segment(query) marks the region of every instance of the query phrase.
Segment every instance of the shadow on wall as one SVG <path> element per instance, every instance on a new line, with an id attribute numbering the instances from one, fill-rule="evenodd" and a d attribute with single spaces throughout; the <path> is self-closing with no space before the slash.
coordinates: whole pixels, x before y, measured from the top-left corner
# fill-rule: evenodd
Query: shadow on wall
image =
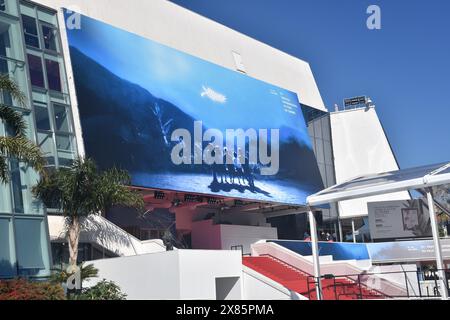
<path id="1" fill-rule="evenodd" d="M 19 277 L 17 276 L 24 277 L 31 277 L 38 276 L 38 275 L 43 269 L 44 268 L 36 267 L 28 267 L 22 266 L 16 263 L 12 263 L 9 261 L 4 259 L 0 261 L 0 280 L 3 279 L 9 279 Z"/>
<path id="2" fill-rule="evenodd" d="M 116 249 L 114 250 L 117 246 L 132 247 L 132 243 L 130 237 L 128 233 L 112 223 L 101 217 L 97 216 L 83 219 L 81 223 L 81 228 L 83 234 L 87 236 L 88 240 L 99 244 L 113 252 L 119 255 L 121 254 Z"/>
<path id="3" fill-rule="evenodd" d="M 5 260 L 1 260 L 0 263 L 0 279 L 11 278 L 16 276 L 17 274 L 18 268 L 17 263 L 12 264 L 10 261 Z"/>

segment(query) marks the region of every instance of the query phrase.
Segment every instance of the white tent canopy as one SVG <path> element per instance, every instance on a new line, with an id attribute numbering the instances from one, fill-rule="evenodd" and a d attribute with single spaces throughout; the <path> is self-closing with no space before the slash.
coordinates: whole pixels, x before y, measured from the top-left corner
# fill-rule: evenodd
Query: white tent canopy
<path id="1" fill-rule="evenodd" d="M 316 225 L 312 207 L 336 202 L 401 191 L 405 191 L 417 189 L 425 189 L 427 195 L 436 256 L 437 267 L 440 271 L 441 288 L 443 288 L 441 295 L 443 299 L 448 299 L 448 294 L 445 276 L 437 224 L 434 208 L 434 202 L 431 188 L 440 185 L 450 184 L 450 162 L 390 172 L 385 173 L 358 177 L 344 183 L 339 184 L 326 189 L 307 198 L 307 203 L 310 208 L 309 212 L 313 257 L 318 297 L 322 296 L 321 292 L 320 271 Z"/>
<path id="2" fill-rule="evenodd" d="M 342 184 L 336 185 L 308 197 L 307 202 L 309 206 L 314 206 L 341 201 L 358 198 L 376 195 L 429 187 L 446 184 L 450 183 L 450 162 L 435 165 L 431 165 L 379 174 L 360 177 L 351 180 Z"/>

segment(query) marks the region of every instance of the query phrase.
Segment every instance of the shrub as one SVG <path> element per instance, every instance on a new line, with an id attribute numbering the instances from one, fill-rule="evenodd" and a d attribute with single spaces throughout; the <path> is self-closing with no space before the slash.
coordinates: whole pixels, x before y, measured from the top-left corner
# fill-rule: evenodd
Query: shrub
<path id="1" fill-rule="evenodd" d="M 44 282 L 34 282 L 28 281 L 24 279 L 15 279 L 17 280 L 0 281 L 0 300 L 64 300 L 66 299 L 64 291 L 61 285 Z"/>
<path id="2" fill-rule="evenodd" d="M 82 282 L 87 281 L 88 281 L 92 278 L 98 277 L 98 269 L 95 268 L 93 264 L 86 265 L 86 267 L 83 262 L 79 267 L 81 272 L 81 278 Z M 50 279 L 51 284 L 52 283 L 65 283 L 72 274 L 69 274 L 66 270 L 62 269 L 55 269 Z"/>
<path id="3" fill-rule="evenodd" d="M 77 295 L 70 295 L 68 299 L 75 300 L 126 300 L 126 294 L 122 293 L 120 287 L 113 282 L 104 279 L 98 283 L 94 286 L 90 288 L 83 289 L 82 293 Z"/>

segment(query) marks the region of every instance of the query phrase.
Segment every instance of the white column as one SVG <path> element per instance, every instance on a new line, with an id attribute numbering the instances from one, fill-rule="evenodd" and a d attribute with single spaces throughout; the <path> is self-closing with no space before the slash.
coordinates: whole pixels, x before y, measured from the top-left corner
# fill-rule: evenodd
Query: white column
<path id="1" fill-rule="evenodd" d="M 309 207 L 308 212 L 311 236 L 312 252 L 313 257 L 314 275 L 316 282 L 316 289 L 317 299 L 322 301 L 322 288 L 321 284 L 320 263 L 318 245 L 318 238 L 317 231 L 316 222 L 313 211 Z"/>
<path id="2" fill-rule="evenodd" d="M 434 209 L 434 203 L 431 189 L 426 189 L 429 211 L 430 219 L 432 230 L 437 269 L 439 269 L 438 274 L 440 279 L 440 283 L 441 291 L 440 289 L 441 296 L 443 300 L 447 300 L 448 298 L 447 284 L 446 283 L 447 281 L 444 269 L 445 269 L 444 264 L 442 257 L 442 254 L 440 240 L 438 227 L 435 210 Z"/>
<path id="3" fill-rule="evenodd" d="M 342 226 L 342 221 L 340 217 L 338 219 L 339 235 L 339 240 L 340 242 L 344 242 L 344 238 Z"/>
<path id="4" fill-rule="evenodd" d="M 355 223 L 353 218 L 352 221 L 352 229 L 353 243 L 354 243 L 358 242 L 356 240 L 356 236 Z"/>

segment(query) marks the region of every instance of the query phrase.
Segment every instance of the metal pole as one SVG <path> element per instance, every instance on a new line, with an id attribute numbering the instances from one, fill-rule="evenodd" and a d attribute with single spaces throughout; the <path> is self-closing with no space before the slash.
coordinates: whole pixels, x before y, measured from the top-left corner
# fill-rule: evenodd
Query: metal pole
<path id="1" fill-rule="evenodd" d="M 355 223 L 353 218 L 352 220 L 352 231 L 353 239 L 353 243 L 354 243 L 358 242 L 356 240 L 356 236 Z"/>
<path id="2" fill-rule="evenodd" d="M 426 189 L 429 211 L 430 219 L 432 230 L 434 245 L 435 254 L 436 260 L 436 265 L 438 270 L 437 274 L 439 275 L 441 288 L 441 296 L 443 300 L 448 300 L 448 294 L 447 283 L 442 256 L 442 252 L 441 247 L 438 226 L 436 216 L 434 208 L 434 204 L 433 197 L 431 189 Z"/>
<path id="3" fill-rule="evenodd" d="M 318 300 L 322 300 L 322 289 L 320 269 L 320 265 L 318 245 L 318 238 L 317 231 L 316 222 L 313 211 L 309 207 L 308 212 L 311 236 L 312 252 L 313 257 L 314 275 L 316 282 L 316 292 Z"/>
<path id="4" fill-rule="evenodd" d="M 344 238 L 342 226 L 342 222 L 340 217 L 338 217 L 338 221 L 339 233 L 339 238 L 340 242 L 344 242 Z"/>

